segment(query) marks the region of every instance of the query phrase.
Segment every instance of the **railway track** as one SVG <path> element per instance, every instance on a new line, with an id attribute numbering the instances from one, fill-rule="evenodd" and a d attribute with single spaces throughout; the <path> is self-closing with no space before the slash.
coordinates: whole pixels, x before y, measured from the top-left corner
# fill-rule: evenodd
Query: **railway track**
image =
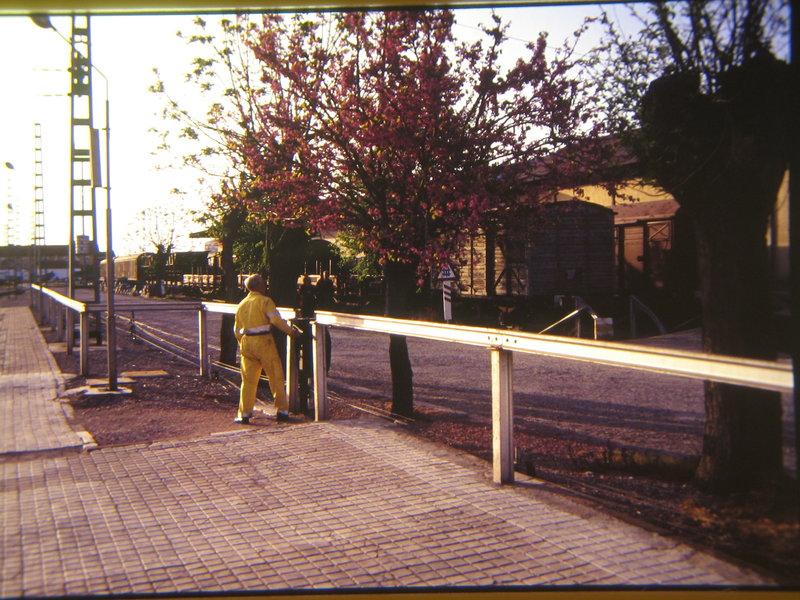
<path id="1" fill-rule="evenodd" d="M 197 360 L 186 347 L 169 340 L 168 337 L 176 338 L 186 343 L 195 343 L 193 340 L 119 314 L 116 318 L 128 326 L 118 325 L 117 329 L 154 348 L 190 364 L 197 365 Z M 401 424 L 408 424 L 414 422 L 414 419 L 393 413 L 376 406 L 354 403 L 347 400 L 334 390 L 328 390 L 330 400 L 390 422 Z M 212 366 L 232 374 L 240 374 L 239 367 L 223 363 L 219 361 L 212 361 Z M 236 389 L 239 384 L 224 376 L 217 376 Z M 259 379 L 264 382 L 268 382 L 268 378 L 263 375 Z M 219 351 L 219 347 L 214 349 Z"/>

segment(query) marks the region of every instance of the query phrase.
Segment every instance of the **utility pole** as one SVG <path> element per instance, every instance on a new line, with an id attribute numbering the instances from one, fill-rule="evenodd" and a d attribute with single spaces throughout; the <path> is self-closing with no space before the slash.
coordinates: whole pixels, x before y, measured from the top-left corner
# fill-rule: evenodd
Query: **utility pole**
<path id="1" fill-rule="evenodd" d="M 111 193 L 110 176 L 110 103 L 108 78 L 91 61 L 91 50 L 89 16 L 72 15 L 72 35 L 69 41 L 54 28 L 47 15 L 37 14 L 30 17 L 36 25 L 45 29 L 52 29 L 71 46 L 71 147 L 70 151 L 71 167 L 69 266 L 69 296 L 74 297 L 75 220 L 79 219 L 83 260 L 83 277 L 87 279 L 87 271 L 94 284 L 94 301 L 99 302 L 100 292 L 99 253 L 97 244 L 96 207 L 96 189 L 103 186 L 100 173 L 100 131 L 93 128 L 92 70 L 96 71 L 105 81 L 105 108 L 106 178 L 105 182 L 107 238 L 106 243 L 107 273 L 107 326 L 109 390 L 117 392 L 114 293 L 114 268 L 112 245 Z M 71 352 L 74 330 L 71 320 L 72 313 L 67 310 L 69 337 L 67 352 Z M 91 229 L 91 236 L 85 235 Z"/>
<path id="2" fill-rule="evenodd" d="M 31 282 L 41 284 L 43 279 L 42 258 L 42 251 L 45 244 L 44 215 L 43 166 L 42 155 L 42 137 L 41 124 L 35 122 L 34 127 L 34 220 L 33 243 L 33 262 L 31 270 Z"/>
<path id="3" fill-rule="evenodd" d="M 99 302 L 99 280 L 95 187 L 98 178 L 92 160 L 93 133 L 92 68 L 91 57 L 90 26 L 89 15 L 72 15 L 72 22 L 70 76 L 71 74 L 70 97 L 71 117 L 70 134 L 70 221 L 68 293 L 70 298 L 75 298 L 75 270 L 80 265 L 82 282 L 94 280 L 94 301 Z M 74 340 L 74 327 L 71 321 L 68 325 L 68 349 L 72 348 Z"/>

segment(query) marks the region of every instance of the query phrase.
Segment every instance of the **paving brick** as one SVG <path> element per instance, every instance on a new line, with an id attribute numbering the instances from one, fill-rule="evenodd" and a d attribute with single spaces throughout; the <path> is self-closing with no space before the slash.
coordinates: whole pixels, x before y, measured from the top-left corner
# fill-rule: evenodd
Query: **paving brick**
<path id="1" fill-rule="evenodd" d="M 769 580 L 667 539 L 620 522 L 582 506 L 550 503 L 538 490 L 547 485 L 519 475 L 519 485 L 502 488 L 491 483 L 487 470 L 463 463 L 455 453 L 431 447 L 372 421 L 316 423 L 255 432 L 239 432 L 192 441 L 100 449 L 81 453 L 82 442 L 67 426 L 63 405 L 56 401 L 59 374 L 27 309 L 0 313 L 0 370 L 0 508 L 1 512 L 0 597 L 305 590 L 412 589 L 447 586 L 772 585 Z"/>

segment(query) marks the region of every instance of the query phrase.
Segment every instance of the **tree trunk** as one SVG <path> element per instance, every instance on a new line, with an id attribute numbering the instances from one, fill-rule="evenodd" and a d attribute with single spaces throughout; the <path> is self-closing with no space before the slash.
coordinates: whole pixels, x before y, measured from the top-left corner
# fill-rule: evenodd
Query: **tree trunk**
<path id="1" fill-rule="evenodd" d="M 393 335 L 390 338 L 389 352 L 392 382 L 392 412 L 399 415 L 409 417 L 413 416 L 413 374 L 405 336 Z M 411 265 L 396 263 L 388 263 L 384 272 L 386 289 L 385 306 L 384 316 L 396 318 L 407 318 L 410 313 L 410 308 L 415 287 L 415 268 Z"/>
<path id="2" fill-rule="evenodd" d="M 766 223 L 759 214 L 732 208 L 726 211 L 717 211 L 694 217 L 703 311 L 703 345 L 706 352 L 769 360 L 776 359 L 769 291 L 770 287 L 769 266 L 765 241 Z M 703 454 L 696 474 L 699 482 L 711 491 L 721 493 L 763 487 L 776 479 L 782 472 L 781 406 L 779 393 L 711 382 L 705 382 L 706 421 L 703 440 Z"/>
<path id="3" fill-rule="evenodd" d="M 233 251 L 233 242 L 246 217 L 245 211 L 235 211 L 223 216 L 223 228 L 221 256 L 221 265 L 223 272 L 223 282 L 224 298 L 226 303 L 237 303 L 242 295 L 239 288 L 237 274 L 235 270 Z M 220 362 L 230 365 L 235 365 L 238 345 L 233 329 L 235 316 L 223 313 L 220 332 Z"/>
<path id="4" fill-rule="evenodd" d="M 268 286 L 268 294 L 279 307 L 294 307 L 297 303 L 297 279 L 303 272 L 308 243 L 308 236 L 303 229 L 267 225 L 269 242 L 267 246 Z"/>
<path id="5" fill-rule="evenodd" d="M 232 244 L 232 235 L 226 235 L 223 239 L 222 243 L 221 260 L 223 272 L 223 285 L 225 302 L 233 304 L 238 302 L 239 298 L 238 287 L 238 279 L 234 270 Z M 233 330 L 234 326 L 235 315 L 229 314 L 223 314 L 221 319 L 220 340 L 220 362 L 230 365 L 236 365 L 236 356 L 238 343 Z"/>
<path id="6" fill-rule="evenodd" d="M 658 182 L 675 197 L 694 225 L 698 259 L 698 274 L 703 312 L 703 341 L 707 352 L 774 361 L 777 345 L 772 330 L 770 266 L 767 259 L 766 226 L 787 166 L 788 149 L 794 141 L 788 137 L 786 123 L 794 108 L 788 90 L 792 77 L 790 66 L 764 53 L 718 76 L 719 87 L 709 95 L 701 90 L 699 73 L 687 70 L 661 77 L 650 84 L 641 104 L 641 125 L 637 154 Z M 702 456 L 696 474 L 699 483 L 718 493 L 762 487 L 782 473 L 781 407 L 779 394 L 724 384 L 706 383 L 706 421 Z"/>

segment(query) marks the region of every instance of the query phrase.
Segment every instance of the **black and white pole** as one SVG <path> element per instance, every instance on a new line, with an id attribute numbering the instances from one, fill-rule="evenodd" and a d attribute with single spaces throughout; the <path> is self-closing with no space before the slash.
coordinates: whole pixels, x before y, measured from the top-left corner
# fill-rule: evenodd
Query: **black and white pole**
<path id="1" fill-rule="evenodd" d="M 439 277 L 442 282 L 443 314 L 443 318 L 445 322 L 450 323 L 452 320 L 452 285 L 455 278 L 452 269 L 448 266 L 443 266 Z"/>
<path id="2" fill-rule="evenodd" d="M 446 280 L 442 282 L 443 289 L 443 313 L 444 321 L 448 323 L 452 321 L 452 309 L 451 305 L 452 299 L 452 280 Z"/>

